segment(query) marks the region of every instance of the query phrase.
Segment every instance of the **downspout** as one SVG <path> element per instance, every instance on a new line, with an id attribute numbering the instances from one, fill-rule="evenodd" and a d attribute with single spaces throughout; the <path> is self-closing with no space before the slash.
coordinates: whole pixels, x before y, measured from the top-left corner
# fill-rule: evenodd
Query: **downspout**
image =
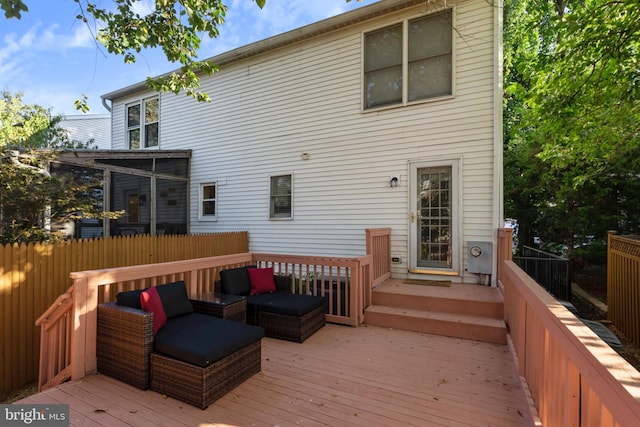
<path id="1" fill-rule="evenodd" d="M 101 102 L 105 109 L 110 113 L 112 112 L 112 108 L 111 106 L 107 104 L 107 99 L 101 96 Z"/>
<path id="2" fill-rule="evenodd" d="M 503 158 L 503 49 L 503 2 L 494 0 L 493 4 L 494 26 L 494 65 L 495 69 L 494 76 L 494 130 L 493 128 L 494 147 L 494 218 L 497 222 L 494 226 L 493 232 L 495 245 L 497 246 L 497 241 L 498 229 L 504 227 Z M 497 287 L 497 274 L 493 274 L 491 280 L 491 287 Z M 493 251 L 493 256 L 492 265 L 497 266 L 497 251 Z"/>
<path id="3" fill-rule="evenodd" d="M 103 169 L 103 213 L 111 211 L 111 171 L 108 169 Z M 101 102 L 105 109 L 109 112 L 110 118 L 111 134 L 113 134 L 113 125 L 112 106 L 107 103 L 107 99 L 103 96 L 101 96 Z M 111 236 L 110 223 L 112 222 L 107 218 L 103 218 L 103 235 L 105 238 Z M 113 140 L 111 135 L 110 148 L 113 148 Z"/>

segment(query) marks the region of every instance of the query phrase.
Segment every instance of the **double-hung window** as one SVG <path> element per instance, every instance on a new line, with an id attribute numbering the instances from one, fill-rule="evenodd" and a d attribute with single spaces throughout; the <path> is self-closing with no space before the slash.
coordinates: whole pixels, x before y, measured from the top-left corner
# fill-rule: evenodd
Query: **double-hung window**
<path id="1" fill-rule="evenodd" d="M 126 106 L 127 117 L 126 115 L 127 137 L 129 149 L 138 149 L 158 146 L 159 101 L 158 97 L 152 97 Z"/>
<path id="2" fill-rule="evenodd" d="M 453 51 L 452 46 L 452 10 L 448 9 L 443 11 L 403 22 L 364 34 L 364 109 L 393 105 L 404 105 L 410 102 L 451 95 L 453 91 L 452 64 Z"/>
<path id="3" fill-rule="evenodd" d="M 200 185 L 200 209 L 199 216 L 200 220 L 209 221 L 215 221 L 217 218 L 217 182 L 212 182 L 210 183 L 204 183 Z"/>
<path id="4" fill-rule="evenodd" d="M 292 219 L 292 175 L 280 175 L 270 177 L 270 218 L 275 219 Z"/>

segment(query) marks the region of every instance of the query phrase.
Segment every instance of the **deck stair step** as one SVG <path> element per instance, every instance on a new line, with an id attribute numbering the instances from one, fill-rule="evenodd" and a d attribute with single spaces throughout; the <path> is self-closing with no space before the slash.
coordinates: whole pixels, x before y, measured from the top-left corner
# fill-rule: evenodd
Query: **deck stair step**
<path id="1" fill-rule="evenodd" d="M 406 284 L 400 279 L 392 279 L 373 290 L 372 305 L 365 310 L 365 323 L 370 325 L 449 336 L 503 344 L 506 343 L 506 326 L 503 319 L 503 298 L 498 289 L 478 285 L 462 284 L 453 284 L 449 287 L 440 287 Z"/>

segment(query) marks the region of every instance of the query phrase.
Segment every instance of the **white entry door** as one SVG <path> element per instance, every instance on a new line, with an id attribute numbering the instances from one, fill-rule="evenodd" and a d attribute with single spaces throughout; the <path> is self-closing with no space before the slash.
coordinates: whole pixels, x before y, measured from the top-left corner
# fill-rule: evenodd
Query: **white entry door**
<path id="1" fill-rule="evenodd" d="M 411 164 L 410 171 L 410 258 L 410 271 L 414 273 L 453 274 L 458 274 L 460 262 L 459 257 L 458 231 L 459 227 L 458 160 L 442 162 L 423 162 Z"/>

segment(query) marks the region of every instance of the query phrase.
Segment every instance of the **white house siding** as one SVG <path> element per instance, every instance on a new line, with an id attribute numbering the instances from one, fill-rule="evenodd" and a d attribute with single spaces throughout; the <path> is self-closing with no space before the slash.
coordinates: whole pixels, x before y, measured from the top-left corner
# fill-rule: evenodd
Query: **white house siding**
<path id="1" fill-rule="evenodd" d="M 409 162 L 459 159 L 461 174 L 461 245 L 468 241 L 495 241 L 495 196 L 499 193 L 494 187 L 494 74 L 493 9 L 485 0 L 469 0 L 455 3 L 455 97 L 410 106 L 362 112 L 362 33 L 394 23 L 403 18 L 418 16 L 434 8 L 433 2 L 414 7 L 223 67 L 220 72 L 201 82 L 214 101 L 209 104 L 196 103 L 188 97 L 163 94 L 161 98 L 161 149 L 192 149 L 190 229 L 193 233 L 229 230 L 248 230 L 251 251 L 344 256 L 356 256 L 365 254 L 365 228 L 392 227 L 392 256 L 401 258 L 401 262 L 393 265 L 393 276 L 407 275 L 410 216 L 408 186 Z M 293 174 L 293 220 L 269 220 L 269 175 Z M 204 222 L 198 219 L 198 184 L 218 180 L 218 221 Z M 114 103 L 114 131 L 122 132 L 125 126 L 115 117 L 125 117 L 121 105 L 127 100 L 119 100 Z M 114 138 L 114 149 L 123 147 L 124 133 Z M 389 180 L 393 176 L 401 177 L 398 187 L 390 189 Z M 466 273 L 465 281 L 475 280 L 475 276 Z M 301 160 L 301 153 L 309 153 L 309 160 Z"/>
<path id="2" fill-rule="evenodd" d="M 89 115 L 73 115 L 63 116 L 58 126 L 68 131 L 69 140 L 75 140 L 86 143 L 93 139 L 93 148 L 102 149 L 107 149 L 111 147 L 110 115 L 106 114 L 93 114 Z"/>

